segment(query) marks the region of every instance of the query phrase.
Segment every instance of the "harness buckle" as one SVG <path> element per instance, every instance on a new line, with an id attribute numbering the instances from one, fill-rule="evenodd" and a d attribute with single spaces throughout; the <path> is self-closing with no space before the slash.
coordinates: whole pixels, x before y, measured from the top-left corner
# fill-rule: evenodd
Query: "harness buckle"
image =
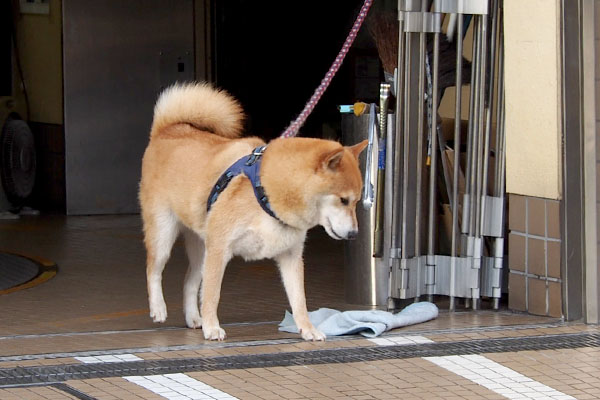
<path id="1" fill-rule="evenodd" d="M 245 164 L 246 166 L 250 166 L 254 164 L 263 154 L 266 148 L 266 145 L 264 145 L 254 149 L 252 153 L 249 157 Z"/>

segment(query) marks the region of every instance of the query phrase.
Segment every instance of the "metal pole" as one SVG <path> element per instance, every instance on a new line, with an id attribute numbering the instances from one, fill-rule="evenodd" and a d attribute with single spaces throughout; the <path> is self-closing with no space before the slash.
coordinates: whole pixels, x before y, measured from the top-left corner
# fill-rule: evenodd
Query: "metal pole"
<path id="1" fill-rule="evenodd" d="M 486 116 L 484 142 L 483 173 L 482 181 L 483 193 L 484 197 L 487 193 L 488 173 L 489 165 L 490 143 L 493 108 L 494 81 L 496 74 L 496 36 L 497 24 L 497 0 L 492 0 L 492 26 L 490 32 L 490 60 L 488 86 L 486 106 Z M 485 202 L 483 202 L 481 211 L 482 215 L 480 228 L 482 232 L 485 212 Z"/>
<path id="2" fill-rule="evenodd" d="M 476 144 L 476 136 L 475 132 L 477 128 L 477 113 L 479 97 L 479 76 L 478 72 L 480 67 L 480 31 L 478 25 L 481 16 L 472 15 L 473 33 L 473 44 L 471 69 L 469 118 L 466 153 L 467 154 L 465 180 L 465 194 L 463 202 L 462 225 L 463 238 L 465 238 L 463 254 L 472 261 L 473 251 L 473 231 L 472 226 L 473 222 L 474 200 L 474 163 Z M 465 297 L 465 308 L 471 307 L 471 297 Z"/>
<path id="3" fill-rule="evenodd" d="M 499 182 L 498 191 L 500 196 L 504 196 L 505 186 L 505 179 L 506 175 L 505 171 L 506 165 L 505 144 L 505 96 L 504 89 L 505 91 L 504 80 L 504 66 L 501 67 L 502 84 L 499 95 L 499 106 L 500 108 L 498 118 L 500 122 L 500 125 L 498 129 L 500 133 L 499 149 L 497 157 L 500 159 L 499 166 Z M 503 49 L 501 52 L 503 62 Z"/>
<path id="4" fill-rule="evenodd" d="M 454 291 L 456 283 L 456 258 L 458 255 L 457 247 L 458 229 L 458 189 L 460 166 L 461 142 L 461 126 L 462 118 L 461 114 L 462 90 L 462 79 L 463 39 L 462 35 L 464 19 L 462 14 L 457 14 L 457 31 L 456 72 L 455 116 L 454 127 L 454 156 L 453 175 L 452 212 L 452 227 L 451 250 L 450 298 L 450 303 L 449 307 L 452 312 L 455 308 L 455 302 Z"/>
<path id="5" fill-rule="evenodd" d="M 412 33 L 405 33 L 405 45 L 404 70 L 405 74 L 404 97 L 403 139 L 403 159 L 402 172 L 403 176 L 402 187 L 402 222 L 401 249 L 402 259 L 407 259 L 409 256 L 407 245 L 408 221 L 408 206 L 407 202 L 408 194 L 409 155 L 410 139 L 410 114 L 411 110 L 410 97 L 410 84 L 412 75 L 410 66 L 411 62 L 411 39 Z"/>
<path id="6" fill-rule="evenodd" d="M 476 141 L 476 157 L 473 164 L 474 172 L 472 179 L 476 180 L 473 189 L 473 199 L 474 207 L 473 211 L 472 228 L 474 228 L 473 245 L 473 268 L 478 270 L 480 275 L 482 250 L 481 224 L 480 222 L 482 218 L 481 211 L 482 194 L 484 189 L 482 185 L 482 179 L 483 159 L 485 156 L 483 153 L 483 147 L 484 121 L 486 84 L 485 80 L 487 56 L 487 15 L 481 15 L 479 18 L 479 26 L 480 32 L 478 41 L 480 49 L 479 50 L 480 63 L 478 83 L 477 123 L 474 140 Z M 472 307 L 474 310 L 479 308 L 479 295 L 472 294 Z"/>
<path id="7" fill-rule="evenodd" d="M 399 267 L 398 260 L 400 258 L 401 240 L 402 235 L 400 231 L 402 222 L 401 206 L 402 202 L 401 177 L 401 164 L 402 138 L 403 114 L 404 98 L 403 94 L 404 88 L 404 35 L 403 28 L 404 22 L 403 13 L 399 8 L 398 13 L 399 24 L 398 37 L 398 54 L 396 75 L 396 86 L 395 91 L 396 95 L 395 114 L 395 133 L 392 173 L 393 173 L 392 192 L 393 190 L 392 211 L 391 245 L 390 257 L 392 260 L 392 268 L 396 269 Z M 394 303 L 390 285 L 388 310 L 394 308 Z M 390 284 L 392 284 L 392 280 L 390 275 Z"/>
<path id="8" fill-rule="evenodd" d="M 501 26 L 502 20 L 502 13 L 500 10 L 498 19 L 500 27 L 498 37 L 499 45 L 498 58 L 498 84 L 497 93 L 496 138 L 495 179 L 495 191 L 494 195 L 498 197 L 504 196 L 504 65 L 503 34 Z"/>
<path id="9" fill-rule="evenodd" d="M 487 60 L 487 23 L 488 25 L 487 14 L 480 17 L 481 34 L 480 39 L 481 52 L 480 54 L 481 60 L 479 96 L 478 110 L 477 147 L 476 174 L 475 199 L 475 212 L 474 217 L 475 238 L 481 238 L 482 203 L 482 195 L 485 191 L 483 184 L 483 161 L 488 156 L 484 152 L 485 139 L 484 132 L 484 117 L 487 111 L 485 106 L 486 98 L 486 84 L 485 80 Z"/>
<path id="10" fill-rule="evenodd" d="M 471 198 L 471 184 L 470 179 L 472 167 L 473 147 L 473 136 L 475 116 L 476 98 L 476 88 L 477 76 L 476 72 L 479 65 L 478 60 L 478 29 L 476 29 L 476 21 L 473 21 L 473 43 L 471 67 L 470 94 L 468 128 L 466 150 L 465 181 L 465 197 L 463 202 L 462 225 L 462 232 L 466 234 L 470 232 L 470 213 L 472 199 Z M 474 20 L 477 17 L 473 16 Z"/>
<path id="11" fill-rule="evenodd" d="M 403 114 L 402 112 L 404 104 L 403 100 L 404 80 L 403 68 L 404 58 L 404 44 L 403 19 L 399 19 L 398 46 L 398 52 L 395 93 L 396 91 L 395 116 L 395 134 L 396 138 L 394 151 L 393 180 L 394 197 L 393 204 L 392 237 L 392 246 L 397 249 L 400 245 L 398 238 L 400 236 L 398 230 L 401 223 L 401 213 L 397 212 L 397 208 L 401 203 L 401 191 L 399 190 L 401 181 L 399 172 L 399 168 L 401 160 L 401 148 L 402 143 L 401 138 L 403 122 Z"/>
<path id="12" fill-rule="evenodd" d="M 502 7 L 498 4 L 497 16 L 498 42 L 498 80 L 497 84 L 496 141 L 495 163 L 496 167 L 495 174 L 495 185 L 494 196 L 501 198 L 502 210 L 502 222 L 504 223 L 505 208 L 504 207 L 504 65 L 502 17 Z M 504 255 L 504 237 L 495 238 L 494 256 L 503 259 Z M 501 293 L 499 297 L 493 299 L 493 307 L 496 311 L 499 307 Z M 502 266 L 504 261 L 500 261 Z"/>
<path id="13" fill-rule="evenodd" d="M 425 70 L 426 37 L 424 32 L 419 32 L 419 68 L 418 87 L 417 136 L 417 145 L 418 149 L 417 156 L 417 166 L 416 170 L 417 176 L 416 187 L 415 224 L 415 257 L 421 256 L 421 236 L 422 214 L 422 194 L 423 190 L 422 186 L 423 176 L 423 153 L 424 119 Z M 426 11 L 427 1 L 422 1 L 422 12 Z"/>
<path id="14" fill-rule="evenodd" d="M 433 76 L 432 91 L 431 130 L 432 128 L 431 141 L 431 159 L 430 170 L 429 193 L 429 204 L 428 249 L 427 256 L 432 258 L 427 261 L 427 265 L 435 265 L 435 247 L 434 238 L 436 216 L 436 195 L 437 187 L 436 183 L 437 173 L 437 155 L 438 151 L 437 146 L 437 111 L 439 99 L 438 92 L 439 50 L 439 32 L 434 33 L 433 52 L 433 63 L 432 74 Z M 429 302 L 432 300 L 433 293 L 428 289 Z"/>
<path id="15" fill-rule="evenodd" d="M 470 239 L 468 251 L 469 256 L 473 256 L 473 239 L 475 232 L 475 213 L 477 198 L 476 199 L 477 171 L 478 152 L 479 126 L 479 121 L 481 116 L 479 112 L 481 100 L 481 88 L 482 84 L 481 79 L 482 56 L 481 51 L 482 33 L 481 24 L 482 16 L 478 15 L 474 23 L 474 27 L 477 39 L 474 39 L 474 45 L 473 54 L 475 67 L 474 70 L 474 80 L 471 87 L 472 103 L 473 107 L 471 111 L 472 121 L 470 121 L 471 129 L 469 137 L 470 141 L 470 147 L 468 151 L 467 177 L 469 198 L 469 214 L 468 235 Z"/>

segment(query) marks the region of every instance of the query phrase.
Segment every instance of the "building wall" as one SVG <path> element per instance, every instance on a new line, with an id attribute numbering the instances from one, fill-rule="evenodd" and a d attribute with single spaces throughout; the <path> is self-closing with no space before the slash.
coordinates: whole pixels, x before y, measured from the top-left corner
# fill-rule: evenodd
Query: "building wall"
<path id="1" fill-rule="evenodd" d="M 510 270 L 509 277 L 509 308 L 519 311 L 526 311 L 532 314 L 562 317 L 561 272 L 561 238 L 559 201 L 511 194 L 509 198 L 509 257 L 508 261 Z"/>
<path id="2" fill-rule="evenodd" d="M 561 183 L 560 87 L 560 6 L 558 0 L 506 0 L 504 4 L 506 109 L 506 189 L 508 193 L 552 199 L 560 199 Z"/>
<path id="3" fill-rule="evenodd" d="M 506 186 L 509 214 L 508 268 L 509 308 L 534 314 L 562 317 L 561 241 L 560 204 L 562 183 L 561 178 L 561 90 L 560 3 L 556 0 L 504 0 L 506 127 Z"/>
<path id="4" fill-rule="evenodd" d="M 30 104 L 29 120 L 42 123 L 62 125 L 63 121 L 62 64 L 62 17 L 61 0 L 50 0 L 50 11 L 49 15 L 27 14 L 17 14 L 16 19 L 18 46 Z M 22 91 L 17 90 L 16 96 L 20 103 L 24 101 Z"/>
<path id="5" fill-rule="evenodd" d="M 65 202 L 65 176 L 64 165 L 65 161 L 64 142 L 63 109 L 62 37 L 62 0 L 49 0 L 49 14 L 25 14 L 16 9 L 15 18 L 17 33 L 17 45 L 29 102 L 29 111 L 25 106 L 25 97 L 19 76 L 15 76 L 15 97 L 19 106 L 18 110 L 23 118 L 27 118 L 35 139 L 37 156 L 36 181 L 29 205 L 46 212 L 64 212 Z M 17 8 L 19 2 L 13 2 Z"/>

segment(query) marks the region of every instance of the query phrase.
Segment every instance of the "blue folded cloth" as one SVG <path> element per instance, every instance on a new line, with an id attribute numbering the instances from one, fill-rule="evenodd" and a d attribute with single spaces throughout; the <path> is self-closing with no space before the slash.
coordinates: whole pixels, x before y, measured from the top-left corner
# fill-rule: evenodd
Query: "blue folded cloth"
<path id="1" fill-rule="evenodd" d="M 428 302 L 419 302 L 411 304 L 398 313 L 394 314 L 386 311 L 376 310 L 340 311 L 328 308 L 321 308 L 315 311 L 309 312 L 309 318 L 315 327 L 328 336 L 334 336 L 356 334 L 360 334 L 366 337 L 376 337 L 386 331 L 400 327 L 421 323 L 436 318 L 439 310 L 435 304 Z M 292 333 L 299 333 L 291 313 L 286 311 L 285 317 L 279 325 L 279 330 Z"/>

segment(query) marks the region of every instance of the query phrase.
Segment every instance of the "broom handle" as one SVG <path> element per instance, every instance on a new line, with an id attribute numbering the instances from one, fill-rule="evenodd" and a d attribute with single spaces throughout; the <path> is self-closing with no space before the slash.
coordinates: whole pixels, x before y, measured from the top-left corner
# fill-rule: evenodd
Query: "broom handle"
<path id="1" fill-rule="evenodd" d="M 376 107 L 375 103 L 370 104 L 368 127 L 368 143 L 366 155 L 365 172 L 365 181 L 363 189 L 363 197 L 362 204 L 364 209 L 367 210 L 371 209 L 375 200 L 374 197 L 374 187 L 372 179 L 373 145 L 376 133 Z"/>
<path id="2" fill-rule="evenodd" d="M 374 237 L 374 242 L 373 257 L 379 258 L 383 257 L 384 217 L 384 203 L 385 181 L 386 136 L 387 130 L 387 111 L 390 89 L 390 84 L 386 83 L 382 83 L 380 87 L 380 119 L 379 123 L 380 127 L 378 146 L 378 151 L 379 155 L 378 164 L 377 185 L 375 226 Z"/>

